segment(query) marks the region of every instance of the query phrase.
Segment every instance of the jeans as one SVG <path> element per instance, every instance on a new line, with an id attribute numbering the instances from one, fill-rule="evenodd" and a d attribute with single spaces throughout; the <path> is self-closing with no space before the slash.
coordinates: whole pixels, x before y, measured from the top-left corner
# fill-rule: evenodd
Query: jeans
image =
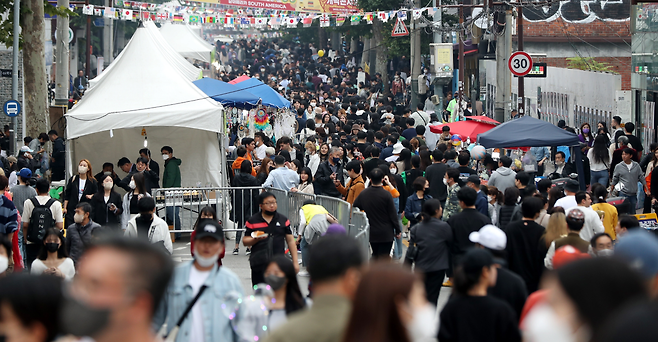
<path id="1" fill-rule="evenodd" d="M 402 251 L 403 247 L 402 242 L 402 238 L 399 238 L 395 237 L 394 244 L 393 259 L 398 260 L 402 257 Z"/>
<path id="2" fill-rule="evenodd" d="M 166 209 L 166 222 L 169 224 L 173 223 L 175 231 L 176 230 L 181 230 L 181 223 L 179 213 L 180 207 L 176 206 L 167 206 Z M 176 240 L 180 239 L 181 235 L 180 233 L 174 235 Z"/>
<path id="3" fill-rule="evenodd" d="M 310 245 L 307 242 L 303 236 L 302 237 L 300 244 L 300 248 L 302 253 L 302 265 L 306 267 L 308 266 L 308 260 L 309 256 L 308 254 Z"/>
<path id="4" fill-rule="evenodd" d="M 598 183 L 602 185 L 607 187 L 608 180 L 609 178 L 609 174 L 607 170 L 603 170 L 601 171 L 590 171 L 591 179 L 590 184 L 592 185 L 596 183 Z"/>
<path id="5" fill-rule="evenodd" d="M 628 214 L 633 215 L 636 213 L 637 198 L 637 194 L 628 195 L 621 192 L 619 194 L 620 197 L 624 197 L 628 202 L 629 203 L 628 208 L 629 211 Z"/>

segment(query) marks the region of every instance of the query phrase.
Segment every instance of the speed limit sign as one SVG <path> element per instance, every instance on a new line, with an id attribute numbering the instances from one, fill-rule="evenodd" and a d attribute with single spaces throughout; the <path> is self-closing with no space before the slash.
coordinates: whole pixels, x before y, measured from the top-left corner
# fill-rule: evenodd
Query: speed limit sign
<path id="1" fill-rule="evenodd" d="M 525 52 L 521 51 L 516 51 L 518 52 L 513 53 L 510 58 L 508 62 L 508 66 L 510 71 L 517 76 L 525 76 L 531 71 L 533 63 L 530 55 Z"/>

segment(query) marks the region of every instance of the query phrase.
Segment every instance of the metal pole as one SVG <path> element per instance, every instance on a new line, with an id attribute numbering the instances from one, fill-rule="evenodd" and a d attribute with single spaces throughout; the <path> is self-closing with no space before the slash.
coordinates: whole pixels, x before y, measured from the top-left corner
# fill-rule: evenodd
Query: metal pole
<path id="1" fill-rule="evenodd" d="M 417 28 L 418 20 L 412 18 L 410 35 L 411 41 L 411 53 L 410 57 L 411 65 L 411 95 L 410 108 L 412 112 L 416 110 L 419 101 L 418 94 L 418 78 L 420 74 L 421 57 L 420 34 L 420 30 Z M 417 0 L 413 2 L 415 8 L 420 7 L 420 2 Z"/>
<path id="2" fill-rule="evenodd" d="M 86 54 L 85 71 L 85 75 L 88 81 L 90 78 L 90 70 L 91 38 L 91 16 L 87 14 L 86 19 L 86 49 L 85 56 Z M 85 0 L 85 5 L 89 5 L 89 0 Z"/>
<path id="3" fill-rule="evenodd" d="M 462 113 L 462 101 L 464 97 L 463 90 L 464 92 L 464 52 L 463 31 L 461 28 L 464 22 L 464 16 L 463 7 L 459 7 L 459 17 L 460 29 L 458 33 L 459 53 L 459 70 L 458 97 L 457 101 L 458 107 L 458 113 Z M 458 117 L 455 118 L 459 119 Z"/>
<path id="4" fill-rule="evenodd" d="M 518 47 L 518 51 L 523 51 L 524 47 L 523 45 L 524 41 L 523 30 L 523 7 L 518 5 L 517 10 L 518 15 L 517 20 L 517 27 Z M 525 106 L 524 97 L 524 76 L 520 76 L 518 79 L 518 111 L 519 115 L 524 115 L 524 104 Z"/>
<path id="5" fill-rule="evenodd" d="M 19 57 L 19 34 L 20 26 L 19 28 L 20 10 L 20 1 L 14 0 L 13 36 L 13 54 L 12 77 L 12 99 L 18 101 L 18 89 Z M 10 151 L 12 155 L 16 147 L 16 135 L 18 130 L 17 123 L 17 117 L 12 117 L 11 122 L 13 131 L 11 134 L 11 140 Z"/>
<path id="6" fill-rule="evenodd" d="M 55 104 L 59 106 L 63 106 L 68 104 L 69 92 L 70 87 L 69 52 L 68 38 L 69 22 L 68 16 L 57 16 L 56 54 L 57 64 L 56 63 L 55 98 Z M 57 6 L 61 8 L 69 8 L 69 0 L 58 0 Z"/>

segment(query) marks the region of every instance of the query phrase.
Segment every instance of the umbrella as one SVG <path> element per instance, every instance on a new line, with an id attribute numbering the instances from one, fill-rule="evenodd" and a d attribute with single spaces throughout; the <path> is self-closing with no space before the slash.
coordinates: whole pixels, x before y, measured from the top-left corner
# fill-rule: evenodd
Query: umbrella
<path id="1" fill-rule="evenodd" d="M 470 137 L 471 141 L 475 141 L 478 134 L 480 134 L 488 131 L 497 126 L 493 123 L 488 123 L 471 120 L 466 121 L 460 121 L 451 123 L 435 125 L 430 125 L 430 131 L 434 133 L 441 134 L 444 126 L 450 127 L 450 133 L 460 135 L 465 141 L 465 138 Z"/>

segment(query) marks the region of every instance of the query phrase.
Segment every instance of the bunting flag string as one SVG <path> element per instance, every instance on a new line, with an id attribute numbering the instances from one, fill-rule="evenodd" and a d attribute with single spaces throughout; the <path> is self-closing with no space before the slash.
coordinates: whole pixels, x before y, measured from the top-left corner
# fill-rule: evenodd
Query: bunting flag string
<path id="1" fill-rule="evenodd" d="M 208 7 L 204 4 L 184 6 L 174 6 L 166 4 L 156 4 L 133 1 L 114 0 L 114 7 L 87 5 L 82 6 L 82 13 L 110 19 L 134 21 L 143 20 L 182 22 L 193 24 L 211 24 L 230 29 L 243 29 L 247 28 L 268 29 L 278 29 L 282 26 L 289 28 L 297 28 L 301 22 L 303 27 L 311 27 L 314 21 L 318 21 L 320 27 L 342 26 L 349 19 L 350 25 L 358 25 L 362 23 L 371 24 L 376 20 L 387 22 L 396 17 L 403 21 L 409 18 L 418 19 L 425 13 L 432 16 L 439 8 L 433 7 L 359 13 L 331 13 L 303 12 L 254 8 L 227 8 L 223 5 Z"/>

